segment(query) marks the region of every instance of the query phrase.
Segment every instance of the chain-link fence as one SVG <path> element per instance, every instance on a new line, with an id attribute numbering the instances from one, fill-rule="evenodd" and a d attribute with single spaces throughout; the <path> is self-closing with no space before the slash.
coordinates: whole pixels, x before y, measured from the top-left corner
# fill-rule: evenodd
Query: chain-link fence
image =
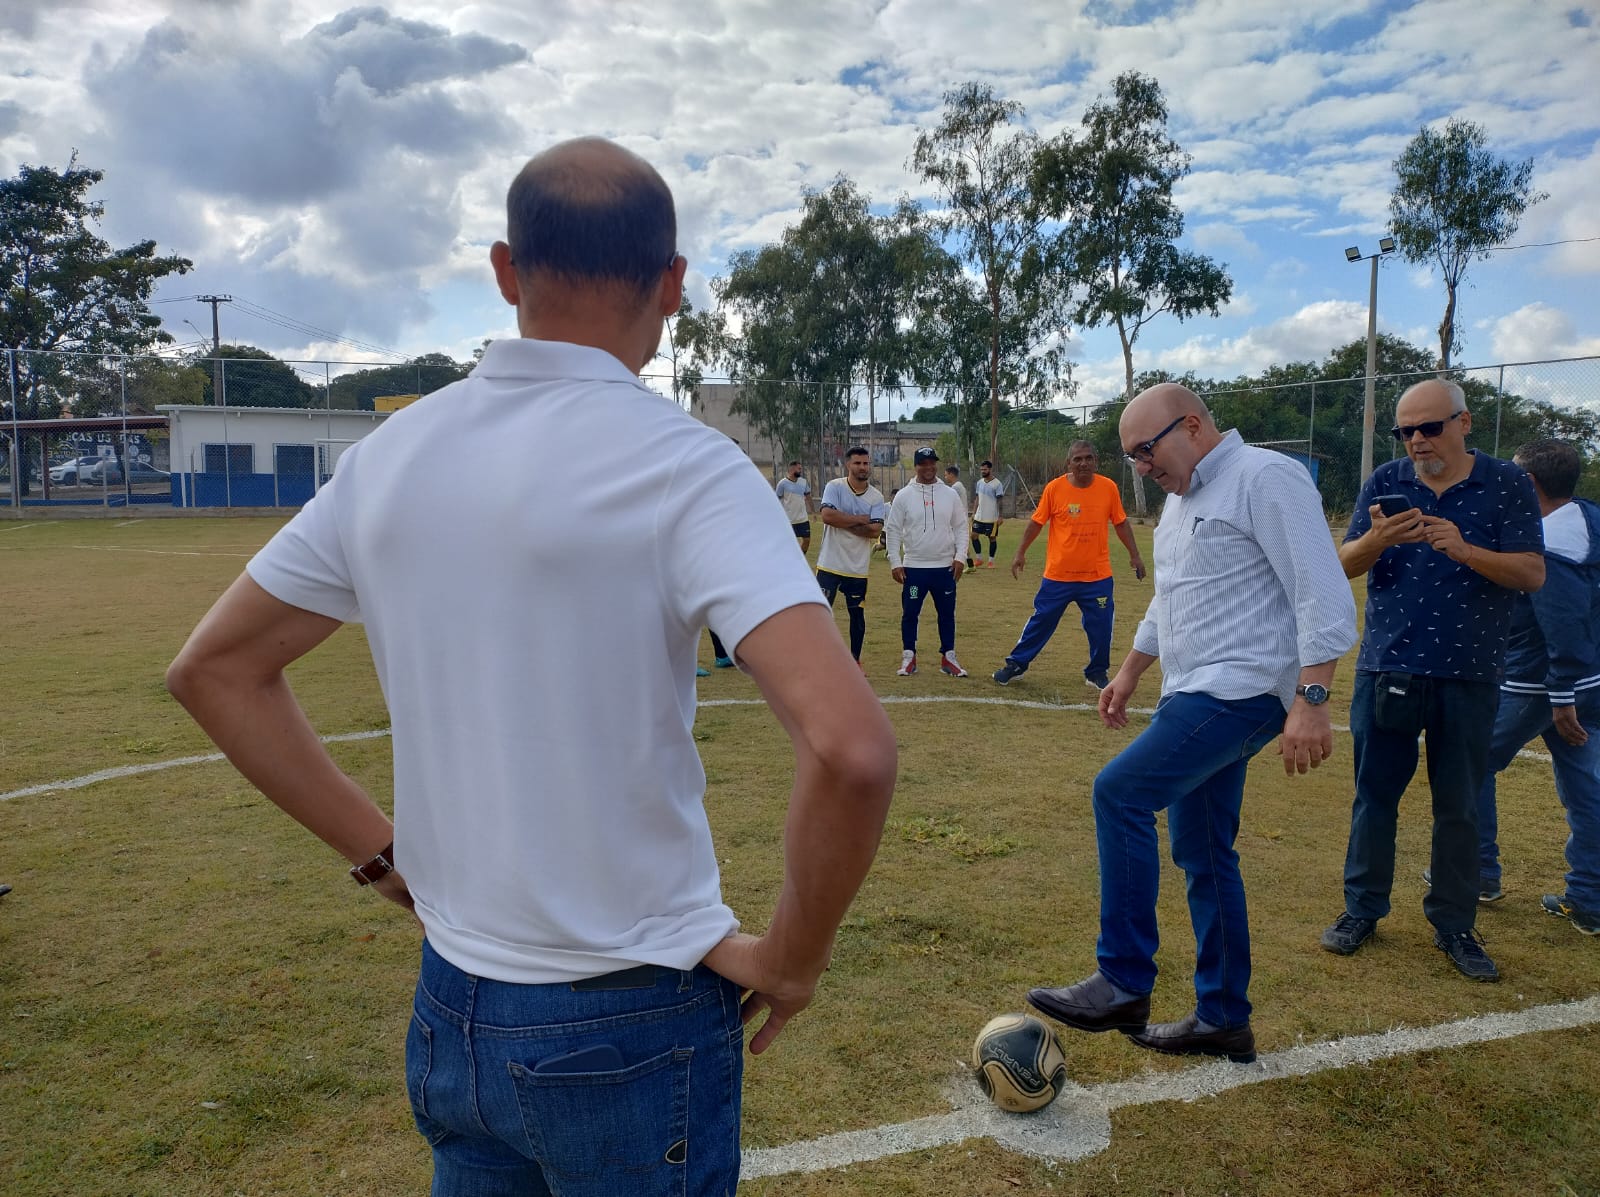
<path id="1" fill-rule="evenodd" d="M 335 420 L 335 414 L 392 411 L 464 375 L 469 365 L 434 355 L 399 365 L 255 358 L 185 360 L 6 351 L 7 388 L 0 389 L 0 503 L 56 503 L 298 506 L 329 473 L 341 447 L 369 431 L 376 420 Z M 1116 423 L 1121 401 L 1004 412 L 992 450 L 987 392 L 872 386 L 859 382 L 705 379 L 686 387 L 669 373 L 645 372 L 645 382 L 733 438 L 774 482 L 798 459 L 818 496 L 827 480 L 842 474 L 845 452 L 858 443 L 871 451 L 875 482 L 887 496 L 910 479 L 912 452 L 926 443 L 959 468 L 970 493 L 979 462 L 990 458 L 1006 487 L 1005 517 L 1029 514 L 1044 484 L 1064 471 L 1072 443 L 1087 439 L 1097 450 L 1101 472 L 1119 481 L 1128 511 L 1154 515 L 1160 510 L 1160 490 L 1139 480 L 1122 457 Z M 1301 459 L 1316 481 L 1331 519 L 1347 516 L 1359 488 L 1365 379 L 1359 376 L 1217 390 L 1204 395 L 1221 427 Z M 1468 393 L 1472 446 L 1503 458 L 1535 436 L 1557 436 L 1581 444 L 1587 457 L 1600 456 L 1600 357 L 1483 366 L 1451 372 Z M 191 440 L 177 462 L 161 410 L 218 408 L 320 413 L 316 428 L 296 432 Z M 1388 433 L 1400 394 L 1430 374 L 1380 376 L 1374 379 L 1374 463 L 1404 452 Z M 1600 479 L 1587 479 L 1582 493 L 1600 494 Z"/>

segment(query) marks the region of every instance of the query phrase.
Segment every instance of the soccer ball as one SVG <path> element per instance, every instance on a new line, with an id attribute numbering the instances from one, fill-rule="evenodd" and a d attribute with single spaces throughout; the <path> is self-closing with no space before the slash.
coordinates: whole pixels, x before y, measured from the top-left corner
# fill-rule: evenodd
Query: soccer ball
<path id="1" fill-rule="evenodd" d="M 989 1021 L 978 1034 L 973 1046 L 972 1064 L 983 1092 L 1001 1109 L 1013 1112 L 1028 1112 L 1047 1106 L 1065 1086 L 1067 1079 L 1064 1051 L 1054 1032 L 1039 1019 L 1026 1013 L 1002 1014 Z"/>

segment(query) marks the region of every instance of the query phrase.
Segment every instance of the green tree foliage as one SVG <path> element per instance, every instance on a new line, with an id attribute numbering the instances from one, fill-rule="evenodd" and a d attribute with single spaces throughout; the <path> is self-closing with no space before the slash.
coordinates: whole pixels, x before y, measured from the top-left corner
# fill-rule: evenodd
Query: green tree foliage
<path id="1" fill-rule="evenodd" d="M 1447 370 L 1458 341 L 1456 316 L 1458 287 L 1470 264 L 1513 236 L 1526 209 L 1547 196 L 1532 190 L 1532 159 L 1517 163 L 1501 159 L 1488 149 L 1485 129 L 1471 121 L 1451 118 L 1440 132 L 1423 128 L 1395 161 L 1396 184 L 1390 200 L 1393 233 L 1403 256 L 1410 262 L 1436 265 L 1446 285 L 1447 301 L 1439 329 L 1438 369 Z"/>
<path id="2" fill-rule="evenodd" d="M 888 215 L 874 215 L 868 198 L 841 176 L 826 191 L 806 193 L 801 218 L 773 245 L 733 256 L 728 274 L 712 284 L 721 306 L 739 319 L 740 335 L 725 346 L 732 375 L 742 385 L 733 410 L 749 416 L 756 427 L 796 456 L 822 431 L 840 435 L 848 423 L 857 381 L 865 385 L 869 412 L 882 388 L 928 379 L 931 344 L 921 326 L 955 269 L 915 206 L 902 200 Z"/>
<path id="3" fill-rule="evenodd" d="M 716 369 L 730 363 L 734 346 L 727 333 L 724 315 L 716 309 L 699 309 L 694 306 L 688 296 L 684 296 L 678 310 L 666 323 L 667 350 L 656 355 L 666 359 L 671 369 L 672 393 L 675 402 L 689 410 L 699 401 L 699 388 L 708 369 Z"/>
<path id="4" fill-rule="evenodd" d="M 149 357 L 121 358 L 79 358 L 73 363 L 70 378 L 73 394 L 71 407 L 74 415 L 89 416 L 132 414 L 156 414 L 159 407 L 169 405 L 195 405 L 203 402 L 208 382 L 207 372 L 188 361 Z"/>
<path id="5" fill-rule="evenodd" d="M 1167 133 L 1168 110 L 1157 81 L 1132 70 L 1114 80 L 1112 100 L 1099 99 L 1086 110 L 1079 133 L 1066 132 L 1040 148 L 1033 182 L 1041 204 L 1052 217 L 1066 221 L 1065 238 L 1069 274 L 1079 288 L 1071 307 L 1072 319 L 1084 327 L 1115 326 L 1124 356 L 1126 397 L 1135 395 L 1132 349 L 1145 325 L 1164 313 L 1182 320 L 1204 312 L 1215 316 L 1231 296 L 1232 283 L 1223 266 L 1205 256 L 1177 247 L 1185 221 L 1173 197 L 1173 186 L 1188 173 L 1190 158 Z"/>
<path id="6" fill-rule="evenodd" d="M 336 409 L 372 411 L 376 397 L 399 395 L 425 395 L 466 377 L 471 368 L 470 364 L 459 363 L 443 353 L 428 353 L 405 363 L 364 368 L 334 377 L 330 386 L 331 406 Z"/>
<path id="7" fill-rule="evenodd" d="M 938 188 L 946 210 L 939 229 L 956 237 L 962 258 L 978 275 L 979 293 L 975 301 L 948 303 L 944 312 L 952 355 L 948 374 L 964 392 L 979 371 L 986 386 L 990 428 L 989 457 L 998 456 L 1001 395 L 1008 394 L 1016 401 L 1035 402 L 1055 397 L 1070 374 L 1059 335 L 1063 299 L 1061 274 L 1055 267 L 1059 241 L 1046 230 L 1046 218 L 1033 186 L 1039 139 L 1033 131 L 1018 126 L 1025 114 L 1021 104 L 1000 98 L 987 84 L 969 83 L 944 94 L 944 116 L 935 128 L 918 133 L 909 166 Z"/>
<path id="8" fill-rule="evenodd" d="M 137 353 L 170 339 L 146 306 L 155 284 L 165 275 L 187 273 L 192 264 L 181 256 L 159 256 L 152 240 L 115 250 L 92 230 L 103 214 L 103 205 L 88 199 L 88 191 L 104 177 L 101 171 L 77 168 L 75 156 L 64 171 L 24 165 L 15 176 L 0 181 L 0 346 L 19 351 L 8 354 L 9 390 L 0 395 L 0 408 L 8 415 L 32 419 L 68 400 L 72 359 L 65 354 Z"/>
<path id="9" fill-rule="evenodd" d="M 194 364 L 206 372 L 203 402 L 209 406 L 216 402 L 215 394 L 217 358 L 221 358 L 223 405 L 231 407 L 286 408 L 293 409 L 325 406 L 324 388 L 312 385 L 289 364 L 256 347 L 224 343 L 216 354 L 196 358 Z"/>

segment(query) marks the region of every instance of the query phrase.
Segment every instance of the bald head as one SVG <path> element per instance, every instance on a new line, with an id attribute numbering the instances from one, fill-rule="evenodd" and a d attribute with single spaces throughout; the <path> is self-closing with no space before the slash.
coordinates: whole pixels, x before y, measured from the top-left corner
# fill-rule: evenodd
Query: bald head
<path id="1" fill-rule="evenodd" d="M 674 258 L 676 246 L 675 212 L 671 193 L 658 173 L 637 155 L 601 138 L 586 137 L 561 143 L 529 160 L 512 183 L 507 195 L 509 257 L 519 276 L 571 287 L 619 286 L 646 299 Z"/>
<path id="2" fill-rule="evenodd" d="M 1131 415 L 1137 419 L 1154 419 L 1163 424 L 1181 416 L 1195 415 L 1208 425 L 1214 426 L 1210 412 L 1202 400 L 1187 387 L 1174 383 L 1161 383 L 1147 389 L 1135 397 L 1124 410 L 1123 422 Z"/>
<path id="3" fill-rule="evenodd" d="M 1195 465 L 1222 440 L 1208 408 L 1194 392 L 1177 383 L 1161 383 L 1142 392 L 1127 404 L 1119 423 L 1119 436 L 1125 452 L 1136 460 L 1136 469 L 1145 473 L 1169 493 L 1181 495 L 1188 491 Z"/>

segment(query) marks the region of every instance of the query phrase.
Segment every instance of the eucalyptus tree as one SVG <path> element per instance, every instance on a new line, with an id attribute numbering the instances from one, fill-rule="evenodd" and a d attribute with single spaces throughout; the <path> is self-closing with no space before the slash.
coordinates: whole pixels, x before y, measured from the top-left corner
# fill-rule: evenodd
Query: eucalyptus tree
<path id="1" fill-rule="evenodd" d="M 1483 257 L 1514 235 L 1527 208 L 1548 197 L 1532 190 L 1532 159 L 1517 163 L 1502 159 L 1488 149 L 1485 129 L 1471 121 L 1451 118 L 1440 131 L 1423 128 L 1395 161 L 1396 185 L 1390 199 L 1391 229 L 1402 254 L 1409 262 L 1436 264 L 1446 285 L 1447 299 L 1439 329 L 1438 370 L 1449 370 L 1452 352 L 1458 345 L 1456 313 L 1458 288 L 1470 262 Z"/>
<path id="2" fill-rule="evenodd" d="M 985 368 L 990 426 L 989 457 L 998 457 L 1001 394 L 1023 403 L 1049 397 L 1060 381 L 1065 360 L 1060 332 L 1063 291 L 1069 280 L 1055 267 L 1058 243 L 1033 185 L 1040 138 L 1021 123 L 1026 115 L 1021 104 L 999 97 L 990 86 L 973 82 L 944 94 L 945 111 L 938 125 L 917 135 L 909 166 L 938 189 L 943 210 L 936 218 L 939 229 L 957 240 L 961 259 L 975 272 L 982 305 L 975 310 L 958 303 L 951 326 L 971 329 L 987 352 Z"/>
<path id="3" fill-rule="evenodd" d="M 1126 398 L 1134 394 L 1133 347 L 1145 325 L 1162 314 L 1182 320 L 1204 312 L 1215 316 L 1231 296 L 1232 283 L 1224 267 L 1204 255 L 1178 248 L 1185 220 L 1173 197 L 1174 185 L 1189 172 L 1190 157 L 1167 133 L 1168 110 L 1157 81 L 1132 70 L 1115 79 L 1111 100 L 1099 99 L 1086 110 L 1079 132 L 1067 131 L 1040 148 L 1034 180 L 1039 202 L 1051 217 L 1063 221 L 1067 271 L 1077 289 L 1070 307 L 1072 319 L 1083 327 L 1115 326 L 1124 358 Z"/>
<path id="4" fill-rule="evenodd" d="M 733 256 L 728 274 L 712 284 L 720 304 L 738 330 L 728 343 L 733 373 L 742 386 L 734 408 L 795 455 L 820 430 L 847 426 L 858 383 L 865 388 L 870 419 L 881 390 L 909 381 L 927 382 L 933 350 L 922 330 L 939 298 L 933 281 L 950 276 L 949 262 L 917 207 L 904 199 L 886 214 L 874 214 L 870 199 L 842 176 L 826 190 L 805 193 L 800 220 L 786 229 L 777 243 Z"/>

